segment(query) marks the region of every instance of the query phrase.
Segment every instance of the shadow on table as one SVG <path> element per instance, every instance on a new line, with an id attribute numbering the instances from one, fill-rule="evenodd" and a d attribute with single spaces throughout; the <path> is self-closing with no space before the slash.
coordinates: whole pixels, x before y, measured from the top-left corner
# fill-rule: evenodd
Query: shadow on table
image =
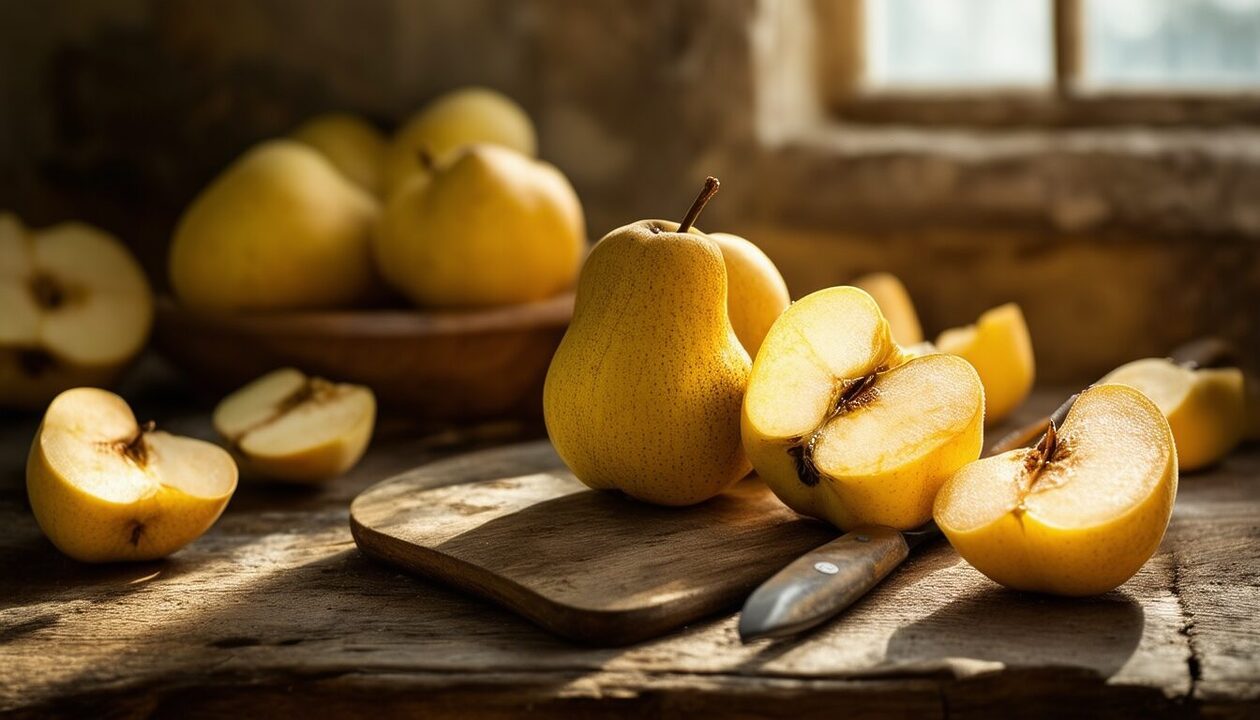
<path id="1" fill-rule="evenodd" d="M 17 513 L 0 512 L 0 520 L 8 524 L 5 541 L 0 547 L 0 567 L 6 570 L 0 574 L 0 610 L 48 602 L 65 602 L 80 598 L 90 598 L 95 603 L 114 601 L 135 592 L 154 580 L 170 581 L 193 569 L 195 565 L 179 555 L 169 559 L 141 562 L 85 563 L 74 560 L 58 551 L 40 531 L 33 517 L 26 511 Z M 0 643 L 10 638 L 8 633 L 26 634 L 0 621 Z M 29 624 L 17 623 L 20 627 L 32 628 Z"/>
<path id="2" fill-rule="evenodd" d="M 80 652 L 100 655 L 68 666 L 54 677 L 35 678 L 29 692 L 31 708 L 52 708 L 73 716 L 102 717 L 104 708 L 127 703 L 136 691 L 115 695 L 114 687 L 144 678 L 150 697 L 161 697 L 166 716 L 183 716 L 187 693 L 209 693 L 197 716 L 219 716 L 224 707 L 238 711 L 251 686 L 300 702 L 294 686 L 347 675 L 436 672 L 451 678 L 450 687 L 426 687 L 419 679 L 413 693 L 458 693 L 471 681 L 460 674 L 556 669 L 557 679 L 536 679 L 538 692 L 608 662 L 623 650 L 591 650 L 554 638 L 525 621 L 486 602 L 405 574 L 339 542 L 344 549 L 309 549 L 310 561 L 275 566 L 264 562 L 231 568 L 219 563 L 191 569 L 189 576 L 169 584 L 158 577 L 144 599 L 128 599 L 128 609 L 148 611 L 145 622 L 132 622 L 120 612 L 89 611 L 101 621 L 86 632 L 98 641 Z M 42 633 L 58 623 L 58 616 L 42 615 L 8 627 L 18 656 L 35 658 Z M 61 632 L 80 632 L 86 617 L 61 628 Z M 268 709 L 268 715 L 287 717 L 286 711 Z M 251 575 L 247 584 L 233 581 Z"/>
<path id="3" fill-rule="evenodd" d="M 768 642 L 755 653 L 739 665 L 740 672 L 756 672 L 794 651 L 803 645 L 818 641 L 819 637 L 840 630 L 854 623 L 867 622 L 861 617 L 868 611 L 878 614 L 878 607 L 898 602 L 897 598 L 919 585 L 929 576 L 949 569 L 962 561 L 955 551 L 942 539 L 925 546 L 911 555 L 904 563 L 879 584 L 841 613 L 816 629 L 808 630 L 796 635 Z"/>
<path id="4" fill-rule="evenodd" d="M 890 662 L 917 662 L 948 658 L 966 658 L 1004 663 L 1007 667 L 1034 666 L 1084 667 L 1105 678 L 1114 675 L 1136 651 L 1144 630 L 1144 611 L 1139 603 L 1120 591 L 1093 598 L 1062 598 L 1014 592 L 994 586 L 980 589 L 909 625 L 898 629 L 890 639 L 885 655 Z"/>

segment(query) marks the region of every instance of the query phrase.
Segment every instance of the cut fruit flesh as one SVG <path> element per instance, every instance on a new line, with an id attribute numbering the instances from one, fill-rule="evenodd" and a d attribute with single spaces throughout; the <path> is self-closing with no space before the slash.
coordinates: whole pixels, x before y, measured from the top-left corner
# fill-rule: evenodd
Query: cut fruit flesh
<path id="1" fill-rule="evenodd" d="M 175 436 L 138 425 L 128 405 L 116 395 L 96 388 L 82 387 L 60 393 L 50 405 L 32 446 L 26 469 L 27 495 L 39 526 L 60 551 L 80 561 L 93 562 L 149 560 L 167 556 L 203 534 L 219 517 L 236 488 L 237 470 L 231 456 L 221 448 L 199 440 Z"/>
<path id="2" fill-rule="evenodd" d="M 1099 382 L 1129 385 L 1140 391 L 1150 399 L 1166 416 L 1184 402 L 1194 383 L 1194 371 L 1177 365 L 1165 359 L 1159 358 L 1147 358 L 1128 363 L 1109 373 Z"/>
<path id="3" fill-rule="evenodd" d="M 361 388 L 330 385 L 326 388 L 318 389 L 310 400 L 298 404 L 274 420 L 246 434 L 239 442 L 240 449 L 250 456 L 284 456 L 307 448 L 336 440 L 369 418 L 376 408 L 371 394 Z"/>
<path id="4" fill-rule="evenodd" d="M 1022 511 L 1059 528 L 1084 527 L 1113 519 L 1147 497 L 1157 482 L 1172 447 L 1161 424 L 1145 416 L 1128 395 L 1106 392 L 1086 392 L 1074 403 L 1047 459 L 1038 447 L 1015 450 L 972 464 L 958 474 L 959 480 L 946 485 L 938 502 L 944 510 L 938 521 L 962 531 L 975 529 L 1014 511 Z"/>
<path id="5" fill-rule="evenodd" d="M 173 435 L 139 425 L 129 406 L 117 395 L 93 388 L 80 388 L 62 394 L 50 407 L 43 424 L 39 441 L 51 467 L 83 492 L 113 503 L 126 504 L 148 497 L 167 487 L 201 498 L 217 498 L 231 493 L 236 481 L 235 465 L 220 448 L 203 441 Z"/>
<path id="6" fill-rule="evenodd" d="M 1126 385 L 1134 388 L 1152 400 L 1168 420 L 1175 438 L 1181 470 L 1194 470 L 1217 462 L 1232 450 L 1242 438 L 1246 422 L 1247 404 L 1244 374 L 1236 368 L 1213 368 L 1191 369 L 1162 358 L 1149 358 L 1131 362 L 1109 373 L 1101 382 Z"/>
<path id="7" fill-rule="evenodd" d="M 250 430 L 274 419 L 280 412 L 280 408 L 302 393 L 309 383 L 306 375 L 293 368 L 281 368 L 261 377 L 228 396 L 216 408 L 213 415 L 213 423 L 217 431 L 231 442 L 236 442 Z"/>
<path id="8" fill-rule="evenodd" d="M 215 410 L 213 421 L 217 431 L 235 447 L 257 473 L 278 479 L 311 480 L 330 477 L 346 470 L 360 458 L 370 438 L 375 419 L 375 398 L 369 389 L 357 385 L 333 383 L 319 378 L 311 378 L 292 368 L 284 368 L 259 378 L 226 398 Z"/>
<path id="9" fill-rule="evenodd" d="M 891 341 L 887 323 L 869 294 L 848 286 L 819 291 L 791 305 L 772 327 L 753 367 L 743 409 L 742 434 L 744 447 L 756 470 L 781 500 L 800 513 L 824 519 L 843 529 L 873 524 L 909 529 L 929 520 L 936 489 L 952 472 L 979 456 L 983 438 L 983 389 L 974 368 L 962 358 L 938 353 L 910 358 Z"/>
<path id="10" fill-rule="evenodd" d="M 80 223 L 65 223 L 34 234 L 23 229 L 11 215 L 0 218 L 0 309 L 0 346 L 21 350 L 41 349 L 57 359 L 74 365 L 87 366 L 119 363 L 133 356 L 145 344 L 152 318 L 152 304 L 147 280 L 136 262 L 115 238 Z"/>
<path id="11" fill-rule="evenodd" d="M 1078 397 L 1061 428 L 1048 434 L 1037 447 L 1015 450 L 968 464 L 948 479 L 936 497 L 934 519 L 961 556 L 990 579 L 1015 589 L 1079 596 L 1107 592 L 1131 578 L 1157 549 L 1171 516 L 1178 480 L 1177 460 L 1169 424 L 1151 401 L 1129 386 L 1107 384 L 1092 386 Z"/>
<path id="12" fill-rule="evenodd" d="M 932 355 L 910 360 L 904 364 L 873 376 L 868 388 L 849 402 L 861 412 L 841 412 L 822 425 L 814 452 L 814 463 L 823 474 L 833 477 L 877 475 L 894 467 L 916 462 L 956 439 L 959 429 L 967 426 L 978 411 L 974 390 L 974 372 L 961 358 L 945 355 Z"/>
<path id="13" fill-rule="evenodd" d="M 775 350 L 760 353 L 752 372 L 745 401 L 746 413 L 759 433 L 768 437 L 788 438 L 809 436 L 822 424 L 845 389 L 844 384 L 856 382 L 885 368 L 895 353 L 888 326 L 873 299 L 863 291 L 849 286 L 817 291 L 790 306 L 772 327 L 762 345 Z M 780 349 L 795 343 L 803 349 L 786 351 Z"/>

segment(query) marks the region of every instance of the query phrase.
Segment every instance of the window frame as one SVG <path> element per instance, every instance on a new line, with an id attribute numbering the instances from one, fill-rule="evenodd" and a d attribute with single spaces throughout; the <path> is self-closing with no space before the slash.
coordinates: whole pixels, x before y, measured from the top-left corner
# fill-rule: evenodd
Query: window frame
<path id="1" fill-rule="evenodd" d="M 1046 88 L 973 87 L 916 89 L 870 88 L 864 85 L 866 40 L 864 34 L 864 0 L 814 0 L 818 24 L 827 35 L 819 39 L 819 69 L 824 105 L 835 119 L 856 123 L 940 126 L 1023 127 L 1088 127 L 1126 125 L 1161 126 L 1195 126 L 1260 125 L 1260 89 L 1091 88 L 1082 82 L 1084 0 L 1045 0 L 1052 3 L 1054 85 Z"/>

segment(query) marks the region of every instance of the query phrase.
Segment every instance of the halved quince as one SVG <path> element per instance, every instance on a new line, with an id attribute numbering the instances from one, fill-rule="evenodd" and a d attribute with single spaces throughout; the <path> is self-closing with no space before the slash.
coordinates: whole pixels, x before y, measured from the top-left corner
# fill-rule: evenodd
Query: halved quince
<path id="1" fill-rule="evenodd" d="M 967 359 L 976 369 L 985 387 L 986 421 L 990 426 L 1004 419 L 1026 399 L 1032 388 L 1035 375 L 1035 361 L 1030 335 L 1020 307 L 1014 303 L 1008 303 L 984 312 L 976 324 L 944 331 L 938 338 L 936 344 L 940 351 L 957 355 Z"/>
<path id="2" fill-rule="evenodd" d="M 125 400 L 114 394 L 97 388 L 76 388 L 61 393 L 50 405 L 32 445 L 26 469 L 28 498 L 40 527 L 58 549 L 77 560 L 92 562 L 157 559 L 172 553 L 203 534 L 221 514 L 237 485 L 237 468 L 229 454 L 213 444 L 155 430 L 151 423 L 141 427 Z"/>
<path id="3" fill-rule="evenodd" d="M 815 292 L 789 307 L 773 325 L 754 364 L 743 406 L 742 431 L 745 450 L 758 473 L 783 501 L 798 512 L 827 520 L 844 530 L 873 523 L 907 530 L 930 519 L 933 499 L 942 481 L 957 469 L 978 457 L 983 441 L 983 388 L 974 369 L 963 359 L 938 353 L 907 359 L 890 336 L 889 324 L 870 295 L 854 287 L 837 287 Z"/>
<path id="4" fill-rule="evenodd" d="M 1178 482 L 1178 466 L 1172 431 L 1157 407 L 1141 393 L 1124 385 L 1102 384 L 1084 391 L 1071 407 L 1061 428 L 1052 428 L 1037 446 L 1014 450 L 971 463 L 952 476 L 941 489 L 935 503 L 935 520 L 959 554 L 980 572 L 1009 588 L 1076 596 L 1107 592 L 1132 577 L 1157 549 L 1170 518 Z"/>
<path id="5" fill-rule="evenodd" d="M 1154 402 L 1167 419 L 1175 439 L 1179 465 L 1182 470 L 1195 470 L 1218 462 L 1239 443 L 1246 427 L 1247 407 L 1244 373 L 1236 368 L 1187 368 L 1163 358 L 1147 358 L 1128 363 L 1112 371 L 1101 382 L 1127 385 L 1140 391 Z"/>
<path id="6" fill-rule="evenodd" d="M 299 483 L 320 482 L 337 476 L 354 466 L 364 454 L 373 433 L 376 408 L 374 394 L 366 387 L 310 377 L 293 368 L 283 368 L 264 375 L 228 396 L 216 408 L 213 415 L 213 426 L 232 446 L 249 472 L 267 478 Z"/>
<path id="7" fill-rule="evenodd" d="M 152 322 L 153 304 L 149 284 L 138 262 L 118 239 L 96 228 L 77 222 L 62 223 L 42 230 L 28 229 L 11 213 L 0 213 L 0 405 L 30 409 L 43 408 L 62 391 L 81 385 L 109 385 L 145 346 Z"/>

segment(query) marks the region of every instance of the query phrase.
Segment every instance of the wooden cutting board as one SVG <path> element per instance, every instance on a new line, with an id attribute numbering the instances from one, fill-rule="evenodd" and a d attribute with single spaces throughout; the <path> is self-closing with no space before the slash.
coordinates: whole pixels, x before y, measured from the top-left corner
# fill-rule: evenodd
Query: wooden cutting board
<path id="1" fill-rule="evenodd" d="M 354 499 L 350 513 L 352 534 L 362 551 L 401 568 L 489 598 L 562 636 L 595 645 L 624 645 L 660 635 L 702 617 L 738 606 L 759 583 L 801 554 L 835 537 L 836 531 L 821 523 L 800 517 L 781 504 L 757 477 L 746 479 L 722 495 L 692 508 L 667 508 L 641 503 L 615 493 L 590 491 L 566 469 L 548 442 L 540 441 L 467 454 L 424 466 L 374 485 Z"/>

